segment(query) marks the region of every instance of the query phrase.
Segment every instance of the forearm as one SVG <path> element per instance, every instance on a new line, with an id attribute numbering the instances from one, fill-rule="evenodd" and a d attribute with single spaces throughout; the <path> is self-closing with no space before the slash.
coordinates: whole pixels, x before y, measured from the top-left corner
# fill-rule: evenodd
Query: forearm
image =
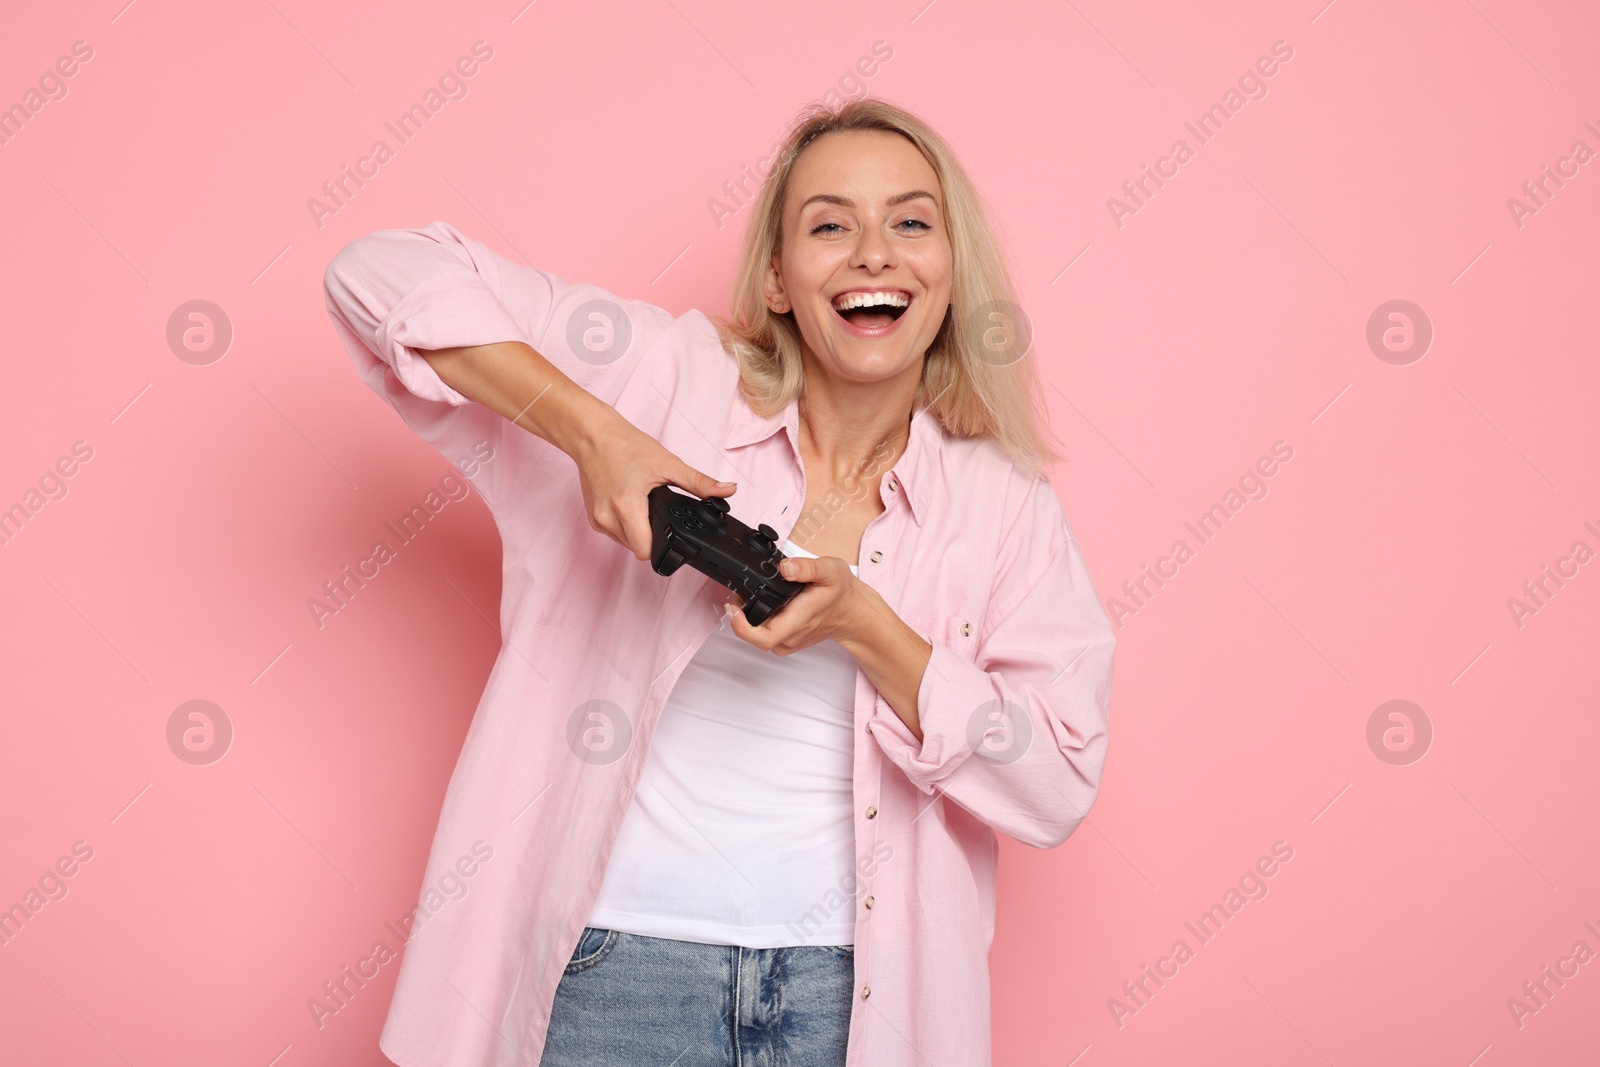
<path id="1" fill-rule="evenodd" d="M 517 340 L 476 346 L 418 351 L 447 385 L 570 455 L 577 448 L 589 442 L 605 415 L 615 410 L 582 388 L 529 345 Z"/>
<path id="2" fill-rule="evenodd" d="M 875 590 L 858 581 L 856 588 L 860 598 L 861 622 L 855 635 L 840 639 L 839 644 L 852 654 L 867 677 L 916 738 L 921 741 L 923 736 L 918 711 L 918 696 L 932 652 L 932 645 L 912 629 L 886 604 Z"/>

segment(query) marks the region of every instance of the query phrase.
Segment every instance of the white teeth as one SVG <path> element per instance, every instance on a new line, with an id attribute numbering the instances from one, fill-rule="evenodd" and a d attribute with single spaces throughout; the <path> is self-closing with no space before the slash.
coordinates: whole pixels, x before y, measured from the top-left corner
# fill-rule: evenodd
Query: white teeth
<path id="1" fill-rule="evenodd" d="M 877 305 L 886 305 L 898 307 L 909 307 L 910 297 L 898 292 L 878 291 L 880 292 L 853 292 L 836 299 L 832 305 L 840 311 L 861 307 Z"/>

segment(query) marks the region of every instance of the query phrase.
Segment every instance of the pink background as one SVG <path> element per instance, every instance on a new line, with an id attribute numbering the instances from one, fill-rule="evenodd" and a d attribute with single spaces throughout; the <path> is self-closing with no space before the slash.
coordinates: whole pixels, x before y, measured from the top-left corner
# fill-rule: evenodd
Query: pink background
<path id="1" fill-rule="evenodd" d="M 853 85 L 916 109 L 949 137 L 989 199 L 1008 243 L 1069 460 L 1054 478 L 1104 601 L 1184 538 L 1196 552 L 1119 630 L 1110 753 L 1099 803 L 1070 843 L 1044 853 L 1005 840 L 992 992 L 997 1064 L 1578 1064 L 1600 1054 L 1600 961 L 1590 961 L 1519 1027 L 1506 1002 L 1581 941 L 1600 952 L 1595 709 L 1600 562 L 1589 562 L 1520 626 L 1506 602 L 1580 541 L 1600 551 L 1595 312 L 1600 161 L 1592 161 L 1519 226 L 1506 202 L 1580 140 L 1600 151 L 1600 15 L 1581 2 L 1117 4 L 745 5 L 727 3 L 215 4 L 112 0 L 9 11 L 0 45 L 0 105 L 19 100 L 80 39 L 95 53 L 0 151 L 7 387 L 0 408 L 0 508 L 19 502 L 78 440 L 94 454 L 1 550 L 0 907 L 18 902 L 78 840 L 94 854 L 0 953 L 7 1063 L 374 1065 L 396 964 L 319 1030 L 305 1003 L 414 904 L 443 790 L 496 650 L 499 542 L 481 500 L 458 504 L 319 631 L 305 602 L 450 469 L 358 380 L 321 306 L 323 266 L 346 241 L 379 228 L 447 220 L 508 256 L 671 309 L 723 311 L 746 213 L 718 228 L 707 202 L 882 40 L 894 56 Z M 478 39 L 495 53 L 453 100 L 320 229 L 305 204 Z M 1294 57 L 1135 214 L 1115 224 L 1106 201 L 1157 159 L 1278 40 Z M 167 720 L 193 698 L 220 705 L 235 731 L 225 759 L 194 767 L 167 747 Z M 1433 324 L 1432 347 L 1408 366 L 1381 361 L 1365 340 L 1369 316 L 1392 299 L 1414 301 Z M 235 332 L 225 357 L 197 367 L 168 348 L 168 316 L 195 298 L 219 304 Z M 1373 710 L 1395 698 L 1417 704 L 1434 732 L 1424 758 L 1398 766 L 1366 740 Z M 1185 530 L 1279 440 L 1294 453 L 1208 545 Z M 1208 945 L 1186 930 L 1279 840 L 1294 853 Z M 1121 989 L 1182 938 L 1194 955 L 1142 1006 Z"/>

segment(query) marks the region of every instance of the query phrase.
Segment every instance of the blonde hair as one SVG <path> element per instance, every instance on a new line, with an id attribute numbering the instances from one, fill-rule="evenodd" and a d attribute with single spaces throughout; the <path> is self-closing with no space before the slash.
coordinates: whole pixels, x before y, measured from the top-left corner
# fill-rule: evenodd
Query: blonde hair
<path id="1" fill-rule="evenodd" d="M 944 219 L 952 246 L 953 272 L 950 308 L 926 353 L 912 411 L 929 407 L 944 431 L 954 437 L 993 438 L 1021 468 L 1035 474 L 1062 458 L 1054 448 L 1032 348 L 1020 358 L 998 364 L 981 341 L 997 315 L 1009 320 L 1021 315 L 1002 250 L 980 195 L 944 140 L 926 123 L 902 107 L 864 96 L 835 109 L 817 102 L 803 110 L 783 142 L 778 161 L 764 182 L 749 221 L 733 291 L 731 317 L 711 316 L 726 349 L 738 363 L 741 390 L 753 412 L 771 415 L 805 392 L 800 333 L 792 312 L 775 313 L 766 305 L 764 285 L 765 271 L 782 246 L 782 213 L 793 168 L 803 149 L 826 133 L 877 129 L 903 136 L 923 154 L 939 179 Z M 1018 324 L 1007 320 L 1001 328 L 1015 330 Z"/>

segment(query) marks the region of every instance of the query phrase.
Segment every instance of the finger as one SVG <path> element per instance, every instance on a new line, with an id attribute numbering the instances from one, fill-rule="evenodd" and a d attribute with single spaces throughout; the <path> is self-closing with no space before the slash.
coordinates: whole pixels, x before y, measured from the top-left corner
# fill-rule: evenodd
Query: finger
<path id="1" fill-rule="evenodd" d="M 624 540 L 623 525 L 620 516 L 606 504 L 595 506 L 589 513 L 588 518 L 589 524 L 593 530 L 631 549 Z"/>
<path id="2" fill-rule="evenodd" d="M 788 557 L 779 562 L 779 574 L 787 580 L 799 582 L 811 582 L 816 580 L 819 576 L 817 560 L 805 557 Z"/>
<path id="3" fill-rule="evenodd" d="M 783 633 L 773 631 L 767 640 L 764 646 L 767 650 L 778 656 L 789 656 L 815 643 L 802 638 L 800 628 Z M 758 632 L 764 631 L 773 623 L 770 619 Z"/>
<path id="4" fill-rule="evenodd" d="M 721 481 L 704 474 L 685 464 L 680 463 L 678 471 L 671 484 L 676 485 L 700 497 L 715 496 L 730 496 L 736 489 L 736 483 Z"/>
<path id="5" fill-rule="evenodd" d="M 647 505 L 643 500 L 635 501 L 629 500 L 618 508 L 618 519 L 621 530 L 621 542 L 641 560 L 648 560 L 652 557 L 653 535 L 648 517 Z"/>
<path id="6" fill-rule="evenodd" d="M 762 632 L 749 623 L 741 606 L 730 601 L 725 603 L 724 610 L 733 633 L 741 639 L 754 644 L 761 645 L 761 640 L 751 640 Z"/>
<path id="7" fill-rule="evenodd" d="M 730 617 L 730 624 L 736 636 L 765 651 L 770 651 L 784 639 L 784 635 L 779 628 L 781 623 L 777 616 L 771 616 L 758 626 L 752 626 L 748 621 L 742 609 L 736 609 Z"/>

